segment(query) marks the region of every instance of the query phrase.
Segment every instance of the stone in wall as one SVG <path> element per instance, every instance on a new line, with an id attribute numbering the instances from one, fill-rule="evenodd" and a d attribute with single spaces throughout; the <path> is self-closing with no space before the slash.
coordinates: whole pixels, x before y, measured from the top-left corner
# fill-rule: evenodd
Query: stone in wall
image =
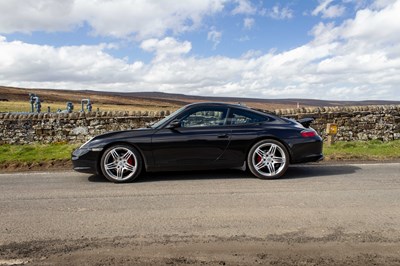
<path id="1" fill-rule="evenodd" d="M 88 129 L 87 127 L 79 126 L 74 128 L 69 132 L 69 135 L 87 135 L 88 133 Z"/>

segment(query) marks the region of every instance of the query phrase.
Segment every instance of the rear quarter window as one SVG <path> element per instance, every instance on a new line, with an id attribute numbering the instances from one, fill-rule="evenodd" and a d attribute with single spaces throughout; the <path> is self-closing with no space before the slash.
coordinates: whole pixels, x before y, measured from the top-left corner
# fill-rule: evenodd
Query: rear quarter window
<path id="1" fill-rule="evenodd" d="M 238 109 L 231 109 L 231 111 L 229 117 L 230 124 L 233 125 L 253 124 L 256 123 L 267 122 L 273 120 L 273 119 L 266 115 L 264 115 L 251 111 L 244 110 Z"/>

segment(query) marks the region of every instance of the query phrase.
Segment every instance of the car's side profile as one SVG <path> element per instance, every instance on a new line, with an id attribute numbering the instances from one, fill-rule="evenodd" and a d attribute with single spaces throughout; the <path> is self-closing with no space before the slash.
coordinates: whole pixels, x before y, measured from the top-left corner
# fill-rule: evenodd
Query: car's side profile
<path id="1" fill-rule="evenodd" d="M 188 105 L 182 108 L 148 128 L 107 133 L 93 138 L 72 153 L 72 159 L 75 171 L 101 174 L 111 181 L 116 182 L 125 182 L 134 180 L 143 171 L 193 170 L 208 169 L 247 167 L 255 176 L 263 179 L 280 178 L 291 164 L 317 161 L 322 159 L 322 140 L 314 130 L 308 127 L 310 121 L 306 121 L 302 124 L 296 121 L 268 114 L 239 105 L 220 103 L 197 103 Z"/>

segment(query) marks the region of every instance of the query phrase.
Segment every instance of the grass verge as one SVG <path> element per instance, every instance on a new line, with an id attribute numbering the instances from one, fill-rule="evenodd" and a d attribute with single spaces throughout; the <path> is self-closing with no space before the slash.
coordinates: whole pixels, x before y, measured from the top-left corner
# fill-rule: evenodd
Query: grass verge
<path id="1" fill-rule="evenodd" d="M 377 140 L 373 140 L 371 141 L 363 141 L 341 142 L 337 142 L 331 146 L 324 145 L 324 155 L 327 160 L 393 160 L 400 159 L 400 140 L 397 140 L 388 142 L 384 142 Z"/>
<path id="2" fill-rule="evenodd" d="M 7 144 L 3 145 L 0 145 L 0 164 L 9 163 L 26 163 L 43 162 L 47 162 L 57 160 L 63 160 L 70 159 L 71 153 L 79 145 L 63 144 L 42 144 L 20 145 L 12 145 Z"/>
<path id="3" fill-rule="evenodd" d="M 42 144 L 20 145 L 0 145 L 0 171 L 34 170 L 53 169 L 60 169 L 71 168 L 71 162 L 70 160 L 71 152 L 80 145 L 74 144 L 60 144 Z M 400 140 L 388 142 L 383 142 L 374 140 L 365 142 L 338 142 L 331 146 L 324 146 L 324 153 L 326 160 L 352 160 L 373 161 L 400 160 Z"/>

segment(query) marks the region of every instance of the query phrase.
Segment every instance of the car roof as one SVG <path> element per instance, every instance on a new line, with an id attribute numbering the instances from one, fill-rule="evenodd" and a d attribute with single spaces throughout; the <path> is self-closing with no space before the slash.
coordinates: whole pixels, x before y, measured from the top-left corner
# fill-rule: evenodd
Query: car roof
<path id="1" fill-rule="evenodd" d="M 190 108 L 202 106 L 217 106 L 231 108 L 235 108 L 239 109 L 246 110 L 264 115 L 265 116 L 273 117 L 275 119 L 280 119 L 280 117 L 272 113 L 270 113 L 267 111 L 262 110 L 258 109 L 254 109 L 245 105 L 241 105 L 240 103 L 235 104 L 222 102 L 199 102 L 195 103 L 187 104 L 185 109 Z"/>
<path id="2" fill-rule="evenodd" d="M 202 106 L 215 106 L 228 107 L 243 108 L 250 109 L 250 108 L 244 105 L 239 104 L 234 104 L 222 102 L 195 102 L 197 103 L 192 103 L 187 105 L 187 107 Z"/>

